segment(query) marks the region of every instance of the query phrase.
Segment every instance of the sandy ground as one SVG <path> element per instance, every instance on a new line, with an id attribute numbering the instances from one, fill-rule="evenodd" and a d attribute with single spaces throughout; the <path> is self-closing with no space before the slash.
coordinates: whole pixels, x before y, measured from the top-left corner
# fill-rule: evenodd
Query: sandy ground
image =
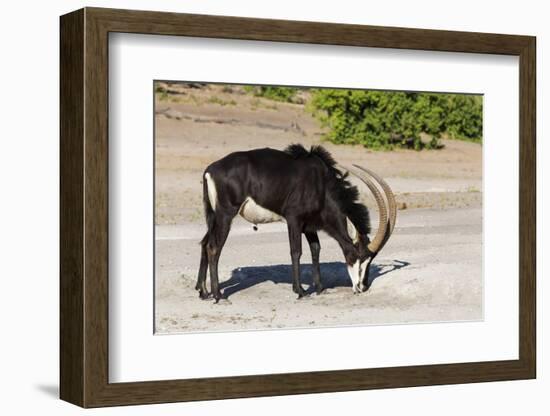
<path id="1" fill-rule="evenodd" d="M 245 221 L 237 219 L 220 260 L 220 276 L 224 295 L 228 299 L 217 304 L 212 301 L 201 301 L 194 290 L 199 250 L 197 242 L 203 232 L 203 227 L 191 225 L 157 227 L 157 288 L 156 331 L 162 333 L 178 331 L 213 331 L 276 328 L 467 320 L 482 319 L 481 239 L 481 217 L 479 208 L 442 210 L 422 209 L 402 212 L 393 237 L 377 258 L 370 274 L 372 285 L 368 291 L 359 295 L 353 295 L 341 252 L 336 242 L 326 235 L 321 235 L 321 275 L 326 291 L 320 295 L 314 295 L 298 300 L 292 291 L 286 228 L 283 223 L 260 227 L 256 233 Z M 311 285 L 311 259 L 307 248 L 302 258 L 302 281 L 305 288 Z"/>
<path id="2" fill-rule="evenodd" d="M 373 152 L 358 146 L 337 146 L 322 141 L 322 129 L 317 121 L 305 111 L 303 105 L 274 102 L 231 91 L 221 86 L 212 86 L 205 89 L 183 88 L 179 94 L 157 95 L 155 137 L 156 304 L 155 317 L 156 331 L 160 333 L 396 323 L 471 320 L 482 319 L 481 229 L 482 147 L 478 144 L 446 140 L 442 150 L 417 152 L 413 151 Z M 343 164 L 360 163 L 380 173 L 394 189 L 399 206 L 397 226 L 390 241 L 377 258 L 371 273 L 372 287 L 362 295 L 353 296 L 341 252 L 336 243 L 325 235 L 321 235 L 321 271 L 326 293 L 296 300 L 291 288 L 288 240 L 285 224 L 268 224 L 255 233 L 251 225 L 241 219 L 236 219 L 220 260 L 220 278 L 227 301 L 220 302 L 200 301 L 194 288 L 200 253 L 198 242 L 204 233 L 201 174 L 208 164 L 232 151 L 263 147 L 282 148 L 295 141 L 305 145 L 322 144 Z M 310 255 L 304 241 L 302 280 L 306 288 L 311 282 Z M 372 199 L 366 198 L 373 220 L 377 217 Z"/>

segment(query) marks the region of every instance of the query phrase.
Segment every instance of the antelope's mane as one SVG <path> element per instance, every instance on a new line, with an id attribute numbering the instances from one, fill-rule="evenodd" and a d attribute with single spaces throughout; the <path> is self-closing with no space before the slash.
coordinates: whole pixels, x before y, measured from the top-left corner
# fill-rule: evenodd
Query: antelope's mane
<path id="1" fill-rule="evenodd" d="M 302 144 L 290 144 L 284 151 L 296 160 L 317 157 L 327 168 L 327 189 L 330 195 L 340 208 L 343 213 L 350 219 L 360 234 L 366 234 L 370 233 L 370 221 L 368 209 L 359 200 L 359 192 L 356 186 L 349 181 L 348 172 L 344 173 L 337 169 L 337 163 L 330 153 L 322 145 L 313 145 L 308 152 Z"/>

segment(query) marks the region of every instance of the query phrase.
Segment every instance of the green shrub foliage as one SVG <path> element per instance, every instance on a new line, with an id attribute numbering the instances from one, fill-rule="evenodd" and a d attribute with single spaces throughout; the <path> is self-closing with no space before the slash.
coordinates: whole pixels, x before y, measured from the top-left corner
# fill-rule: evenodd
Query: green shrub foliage
<path id="1" fill-rule="evenodd" d="M 271 99 L 276 101 L 287 102 L 292 102 L 292 100 L 299 90 L 298 88 L 288 87 L 264 86 L 245 86 L 244 88 L 247 92 L 251 93 L 256 96 Z"/>
<path id="2" fill-rule="evenodd" d="M 444 134 L 450 138 L 481 142 L 482 136 L 482 97 L 472 95 L 376 91 L 333 89 L 313 89 L 308 105 L 310 110 L 328 129 L 325 137 L 333 143 L 360 144 L 372 149 L 391 149 L 397 147 L 405 147 L 417 149 L 439 147 L 438 139 Z"/>

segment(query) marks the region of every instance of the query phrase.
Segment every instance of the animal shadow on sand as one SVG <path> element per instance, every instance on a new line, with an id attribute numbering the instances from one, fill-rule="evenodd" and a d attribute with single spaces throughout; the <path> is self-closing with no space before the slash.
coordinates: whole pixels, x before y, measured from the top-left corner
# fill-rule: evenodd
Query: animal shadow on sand
<path id="1" fill-rule="evenodd" d="M 291 265 L 270 265 L 268 266 L 262 266 L 242 267 L 233 270 L 230 279 L 220 283 L 220 287 L 223 291 L 223 297 L 227 298 L 240 291 L 265 282 L 270 281 L 276 284 L 292 284 L 292 270 Z M 329 289 L 341 287 L 351 287 L 351 281 L 345 264 L 341 262 L 320 263 L 321 280 L 324 288 Z M 371 285 L 374 280 L 388 273 L 408 266 L 411 263 L 404 261 L 394 260 L 389 264 L 372 264 L 370 268 L 368 284 Z M 308 286 L 306 293 L 310 294 L 315 291 L 312 279 L 312 264 L 303 264 L 301 267 L 301 284 Z"/>

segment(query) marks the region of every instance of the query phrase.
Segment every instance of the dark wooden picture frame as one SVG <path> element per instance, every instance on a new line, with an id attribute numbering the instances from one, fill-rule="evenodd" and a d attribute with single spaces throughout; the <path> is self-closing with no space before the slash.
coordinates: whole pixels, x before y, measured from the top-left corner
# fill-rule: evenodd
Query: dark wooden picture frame
<path id="1" fill-rule="evenodd" d="M 524 36 L 305 22 L 91 8 L 86 8 L 61 16 L 60 59 L 61 72 L 60 111 L 61 115 L 60 194 L 60 395 L 63 400 L 85 407 L 90 407 L 342 391 L 536 378 L 536 274 L 536 214 L 535 83 L 536 43 L 534 37 Z M 108 36 L 110 32 L 305 43 L 509 55 L 519 56 L 520 77 L 519 84 L 519 134 L 520 180 L 519 191 L 519 360 L 514 360 L 297 373 L 122 383 L 109 383 L 108 374 L 108 50 Z"/>

